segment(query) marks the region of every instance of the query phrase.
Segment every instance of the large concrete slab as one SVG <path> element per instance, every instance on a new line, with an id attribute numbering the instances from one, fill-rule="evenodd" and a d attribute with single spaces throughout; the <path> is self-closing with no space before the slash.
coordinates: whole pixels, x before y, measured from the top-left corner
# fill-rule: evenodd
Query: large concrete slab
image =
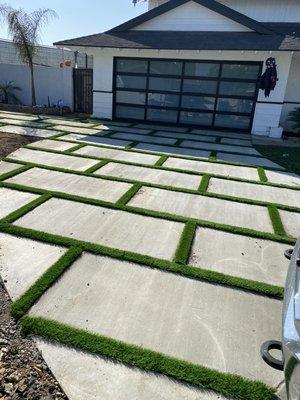
<path id="1" fill-rule="evenodd" d="M 7 162 L 5 161 L 1 161 L 0 159 L 0 176 L 9 172 L 22 168 L 23 166 L 19 164 Z"/>
<path id="2" fill-rule="evenodd" d="M 134 163 L 138 163 L 148 165 L 154 165 L 160 158 L 160 156 L 156 155 L 145 154 L 136 152 L 128 151 L 124 151 L 117 149 L 96 147 L 88 145 L 74 152 L 75 154 L 87 155 L 102 158 L 107 158 L 121 161 L 125 161 Z"/>
<path id="3" fill-rule="evenodd" d="M 199 219 L 235 226 L 243 227 L 266 232 L 273 232 L 272 224 L 269 217 L 267 208 L 259 206 L 255 206 L 241 203 L 197 195 L 147 187 L 143 187 L 129 202 L 128 205 L 189 217 Z"/>
<path id="4" fill-rule="evenodd" d="M 111 162 L 94 172 L 97 174 L 108 176 L 118 177 L 157 184 L 166 185 L 191 189 L 198 189 L 201 180 L 201 176 L 191 175 L 183 173 L 162 170 L 131 165 L 127 165 Z"/>
<path id="5" fill-rule="evenodd" d="M 231 152 L 236 153 L 240 153 L 248 155 L 260 155 L 260 153 L 252 147 L 234 146 L 211 143 L 198 142 L 186 140 L 182 142 L 180 146 L 185 147 L 197 148 L 201 149 L 210 150 Z"/>
<path id="6" fill-rule="evenodd" d="M 146 372 L 136 368 L 131 368 L 123 364 L 114 362 L 89 353 L 84 352 L 57 344 L 51 343 L 38 338 L 36 339 L 37 345 L 43 357 L 63 389 L 70 400 L 164 400 L 226 400 L 224 397 L 213 392 L 202 389 L 198 389 L 162 375 Z"/>
<path id="7" fill-rule="evenodd" d="M 92 137 L 92 135 L 88 136 L 76 134 L 68 134 L 57 138 L 60 140 L 68 140 L 76 142 L 85 143 L 91 143 L 94 145 L 104 146 L 121 147 L 123 148 L 131 144 L 132 144 L 132 142 L 124 140 L 120 140 L 109 138 L 101 137 L 100 133 Z M 106 134 L 105 130 L 104 132 L 103 130 L 102 135 Z"/>
<path id="8" fill-rule="evenodd" d="M 100 160 L 95 160 L 66 155 L 46 152 L 24 148 L 22 148 L 9 155 L 10 158 L 26 162 L 40 164 L 48 166 L 58 167 L 62 168 L 71 169 L 79 171 L 84 171 L 90 167 L 98 163 Z"/>
<path id="9" fill-rule="evenodd" d="M 61 131 L 75 133 L 83 134 L 88 135 L 94 135 L 103 133 L 103 129 L 105 131 L 106 128 L 100 129 L 102 128 L 97 129 L 89 128 L 78 127 L 65 125 L 56 124 L 58 125 L 53 125 L 52 128 L 56 130 Z"/>
<path id="10" fill-rule="evenodd" d="M 204 135 L 211 135 L 221 137 L 235 138 L 240 139 L 244 139 L 248 140 L 251 138 L 250 135 L 251 134 L 245 134 L 232 132 L 228 132 L 212 130 L 196 129 L 192 129 L 191 132 L 192 133 Z"/>
<path id="11" fill-rule="evenodd" d="M 7 125 L 5 126 L 0 126 L 0 132 L 7 133 L 17 134 L 27 136 L 42 137 L 49 137 L 53 136 L 57 134 L 57 132 L 50 130 L 45 129 L 41 129 L 26 127 Z"/>
<path id="12" fill-rule="evenodd" d="M 265 171 L 268 181 L 272 183 L 288 185 L 293 186 L 300 187 L 300 176 L 297 175 L 292 173 L 287 172 L 275 171 L 271 171 L 267 170 Z"/>
<path id="13" fill-rule="evenodd" d="M 202 150 L 183 148 L 182 147 L 168 146 L 159 145 L 144 143 L 140 143 L 133 147 L 135 148 L 146 151 L 163 153 L 166 154 L 173 154 L 192 157 L 207 158 L 210 156 L 211 152 Z"/>
<path id="14" fill-rule="evenodd" d="M 216 178 L 211 178 L 209 184 L 208 188 L 208 192 L 213 193 L 222 194 L 235 197 L 244 198 L 261 201 L 273 203 L 278 203 L 291 206 L 300 207 L 300 191 L 291 189 L 281 188 L 263 185 L 259 185 L 250 183 L 242 182 L 232 181 Z"/>
<path id="15" fill-rule="evenodd" d="M 185 132 L 190 128 L 176 127 L 170 126 L 170 127 L 162 125 L 158 125 L 152 124 L 154 125 L 148 124 L 136 124 L 135 126 L 136 128 L 149 129 L 157 131 L 160 130 L 174 132 Z"/>
<path id="16" fill-rule="evenodd" d="M 26 127 L 33 128 L 45 128 L 50 125 L 49 124 L 42 122 L 36 122 L 26 121 L 15 119 L 0 119 L 0 123 L 16 126 Z"/>
<path id="17" fill-rule="evenodd" d="M 84 122 L 80 122 L 78 121 L 65 119 L 53 118 L 46 118 L 44 121 L 47 123 L 57 125 L 57 124 L 66 126 L 70 126 L 84 128 L 89 128 L 94 126 L 96 124 L 94 123 Z M 102 125 L 98 126 L 97 125 L 97 129 L 107 129 Z"/>
<path id="18" fill-rule="evenodd" d="M 284 256 L 284 252 L 288 247 L 288 245 L 249 237 L 211 229 L 198 227 L 196 233 L 191 252 L 189 263 L 195 266 L 225 274 L 284 287 L 289 263 Z"/>
<path id="19" fill-rule="evenodd" d="M 35 121 L 39 120 L 39 118 L 38 116 L 30 115 L 26 115 L 22 114 L 20 115 L 15 113 L 13 114 L 6 113 L 0 112 L 0 118 L 4 118 L 16 120 L 29 121 Z"/>
<path id="20" fill-rule="evenodd" d="M 42 149 L 51 150 L 64 151 L 70 149 L 75 146 L 77 146 L 72 143 L 65 142 L 61 141 L 53 140 L 49 140 L 45 139 L 47 140 L 43 140 L 30 144 L 31 147 L 34 147 Z"/>
<path id="21" fill-rule="evenodd" d="M 128 140 L 135 141 L 152 143 L 157 144 L 162 144 L 173 145 L 175 144 L 177 140 L 175 139 L 168 138 L 154 137 L 150 135 L 133 134 L 120 132 L 120 133 L 113 134 L 111 137 L 114 138 Z"/>
<path id="22" fill-rule="evenodd" d="M 40 242 L 35 241 L 2 233 L 0 233 L 0 273 L 11 298 L 14 300 L 20 296 L 34 284 L 38 278 L 62 256 L 66 250 L 60 247 L 54 246 Z"/>
<path id="23" fill-rule="evenodd" d="M 142 129 L 131 127 L 119 126 L 115 125 L 110 127 L 111 130 L 123 132 L 135 134 L 146 135 L 152 132 L 152 130 L 150 129 Z"/>
<path id="24" fill-rule="evenodd" d="M 154 135 L 155 136 L 170 137 L 170 138 L 186 140 L 186 139 L 190 139 L 198 141 L 210 142 L 214 142 L 216 141 L 216 137 L 212 136 L 202 136 L 199 134 L 194 134 L 184 133 L 186 132 L 181 133 L 161 131 L 157 131 Z"/>
<path id="25" fill-rule="evenodd" d="M 14 211 L 22 207 L 26 204 L 36 199 L 38 196 L 33 194 L 19 191 L 17 191 L 5 188 L 0 188 L 0 218 L 2 218 L 8 215 Z"/>
<path id="26" fill-rule="evenodd" d="M 288 235 L 298 239 L 300 236 L 300 213 L 286 211 L 282 210 L 278 210 L 285 230 Z"/>
<path id="27" fill-rule="evenodd" d="M 91 242 L 117 249 L 126 250 L 159 258 L 171 260 L 174 255 L 183 230 L 184 224 L 169 221 L 151 217 L 147 217 L 128 212 L 101 207 L 75 202 L 63 200 L 53 198 L 26 215 L 15 222 L 16 225 L 72 238 Z"/>
<path id="28" fill-rule="evenodd" d="M 238 374 L 248 378 L 260 380 L 275 387 L 282 379 L 282 373 L 266 367 L 259 350 L 262 343 L 270 338 L 279 339 L 281 331 L 281 302 L 276 300 L 243 292 L 226 287 L 218 286 L 117 260 L 89 254 L 84 254 L 47 292 L 30 311 L 30 315 L 44 317 L 116 339 L 127 343 L 136 345 L 221 371 Z"/>
<path id="29" fill-rule="evenodd" d="M 229 177 L 239 178 L 253 180 L 259 180 L 258 172 L 256 168 L 235 166 L 218 163 L 207 162 L 203 161 L 190 160 L 179 158 L 175 158 L 169 157 L 163 164 L 164 167 L 175 168 L 192 171 L 203 173 L 215 174 L 222 175 Z"/>
<path id="30" fill-rule="evenodd" d="M 252 144 L 251 140 L 240 139 L 226 138 L 221 138 L 221 143 L 224 144 L 234 145 L 241 146 L 251 146 Z"/>
<path id="31" fill-rule="evenodd" d="M 269 160 L 265 158 L 260 157 L 256 157 L 244 155 L 225 153 L 221 152 L 217 153 L 217 159 L 226 161 L 231 162 L 243 164 L 267 167 L 279 169 L 283 169 L 283 168 Z"/>
<path id="32" fill-rule="evenodd" d="M 130 189 L 132 185 L 126 183 L 95 178 L 53 171 L 46 170 L 38 168 L 34 168 L 5 181 L 8 182 L 46 190 L 61 192 L 94 199 L 99 199 L 110 202 L 115 202 Z"/>

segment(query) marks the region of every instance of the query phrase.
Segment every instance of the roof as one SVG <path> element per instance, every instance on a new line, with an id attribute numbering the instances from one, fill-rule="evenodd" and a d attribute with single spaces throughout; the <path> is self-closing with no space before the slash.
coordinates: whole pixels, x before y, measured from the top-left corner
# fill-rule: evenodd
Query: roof
<path id="1" fill-rule="evenodd" d="M 253 32 L 220 32 L 188 31 L 129 31 L 125 32 L 110 32 L 77 38 L 56 43 L 56 45 L 113 48 L 141 49 L 178 50 L 267 50 L 294 51 L 300 50 L 300 36 L 296 37 L 274 33 L 273 35 L 263 35 Z"/>
<path id="2" fill-rule="evenodd" d="M 64 46 L 113 48 L 135 49 L 186 50 L 261 50 L 300 51 L 300 23 L 262 23 L 254 20 L 214 0 L 192 0 L 251 29 L 251 32 L 189 31 L 154 31 L 132 30 L 135 27 L 141 24 L 183 4 L 191 0 L 172 0 L 122 24 L 104 33 L 97 34 L 56 42 L 55 45 Z"/>

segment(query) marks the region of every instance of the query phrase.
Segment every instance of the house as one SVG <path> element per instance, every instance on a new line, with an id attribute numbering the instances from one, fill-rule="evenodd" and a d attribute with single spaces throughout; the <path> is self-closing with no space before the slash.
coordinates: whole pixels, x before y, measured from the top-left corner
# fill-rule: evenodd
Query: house
<path id="1" fill-rule="evenodd" d="M 38 45 L 36 53 L 34 57 L 34 71 L 36 83 L 36 90 L 37 104 L 42 106 L 50 104 L 56 104 L 60 101 L 65 105 L 73 109 L 74 95 L 74 75 L 72 67 L 76 67 L 81 70 L 82 69 L 92 68 L 93 64 L 92 57 L 87 57 L 86 54 L 76 53 L 65 48 L 59 49 L 56 47 L 50 46 Z M 15 93 L 23 105 L 31 105 L 31 94 L 30 71 L 27 65 L 21 62 L 17 48 L 12 41 L 4 39 L 0 39 L 0 84 L 11 81 L 22 90 Z"/>
<path id="2" fill-rule="evenodd" d="M 281 137 L 283 128 L 288 129 L 287 114 L 300 104 L 300 0 L 171 0 L 148 0 L 149 11 L 104 33 L 60 41 L 54 44 L 89 53 L 94 59 L 93 115 L 102 118 L 184 126 L 195 126 L 207 129 L 235 130 L 273 137 Z M 259 87 L 259 79 L 265 67 L 265 62 L 270 56 L 276 59 L 279 80 L 268 98 Z"/>

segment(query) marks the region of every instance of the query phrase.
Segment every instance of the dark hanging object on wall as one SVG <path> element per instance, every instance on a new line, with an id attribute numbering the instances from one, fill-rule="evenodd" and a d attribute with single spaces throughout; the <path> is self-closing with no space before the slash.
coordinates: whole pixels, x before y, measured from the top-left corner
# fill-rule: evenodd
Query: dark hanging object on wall
<path id="1" fill-rule="evenodd" d="M 265 92 L 265 97 L 269 97 L 270 93 L 276 86 L 277 80 L 278 82 L 277 72 L 276 59 L 271 57 L 266 60 L 266 70 L 263 74 L 260 79 L 260 89 L 264 90 Z"/>

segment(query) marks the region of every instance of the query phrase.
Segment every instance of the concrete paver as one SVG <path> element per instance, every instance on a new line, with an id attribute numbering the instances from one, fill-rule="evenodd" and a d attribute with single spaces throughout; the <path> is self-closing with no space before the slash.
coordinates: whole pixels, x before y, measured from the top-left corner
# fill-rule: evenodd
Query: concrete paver
<path id="1" fill-rule="evenodd" d="M 243 164 L 260 166 L 274 168 L 279 169 L 283 169 L 283 168 L 271 161 L 265 158 L 260 157 L 256 157 L 245 155 L 232 154 L 228 153 L 224 153 L 220 152 L 221 153 L 217 153 L 217 159 L 226 161 L 231 162 L 239 163 Z"/>
<path id="2" fill-rule="evenodd" d="M 49 126 L 49 124 L 42 122 L 26 121 L 15 119 L 0 119 L 0 123 L 16 126 L 32 128 L 36 128 L 40 129 L 45 128 Z"/>
<path id="3" fill-rule="evenodd" d="M 189 129 L 188 128 L 178 127 L 171 127 L 160 125 L 156 125 L 140 124 L 136 124 L 135 127 L 138 128 L 146 129 L 159 130 L 174 132 L 185 132 Z"/>
<path id="4" fill-rule="evenodd" d="M 288 189 L 255 184 L 243 182 L 232 181 L 216 178 L 211 178 L 209 184 L 208 188 L 208 192 L 213 193 L 222 194 L 235 197 L 244 198 L 274 203 L 278 203 L 291 206 L 300 207 L 300 191 L 298 190 Z"/>
<path id="5" fill-rule="evenodd" d="M 0 188 L 0 218 L 2 218 L 8 215 L 19 208 L 24 206 L 25 204 L 29 203 L 37 198 L 38 196 L 30 193 L 12 190 L 7 188 Z"/>
<path id="6" fill-rule="evenodd" d="M 31 144 L 28 146 L 39 148 L 41 149 L 63 151 L 70 149 L 75 146 L 77 145 L 75 144 L 61 141 L 53 140 L 49 140 L 45 139 L 47 140 L 42 140 Z"/>
<path id="7" fill-rule="evenodd" d="M 175 144 L 177 140 L 175 139 L 159 137 L 155 137 L 147 135 L 135 134 L 125 133 L 121 132 L 119 133 L 114 134 L 110 137 L 114 138 L 128 140 L 146 142 L 157 144 L 164 144 L 171 145 Z"/>
<path id="8" fill-rule="evenodd" d="M 62 168 L 71 169 L 78 171 L 84 171 L 90 167 L 98 163 L 100 160 L 95 160 L 82 158 L 68 155 L 45 152 L 37 150 L 33 150 L 25 148 L 22 148 L 9 155 L 9 158 L 27 162 Z"/>
<path id="9" fill-rule="evenodd" d="M 198 227 L 195 236 L 191 252 L 189 263 L 192 265 L 230 275 L 284 287 L 289 263 L 284 256 L 284 252 L 289 246 L 285 244 L 233 234 L 227 232 Z"/>
<path id="10" fill-rule="evenodd" d="M 128 133 L 137 134 L 146 135 L 152 132 L 152 130 L 150 129 L 141 129 L 139 128 L 122 126 L 114 125 L 115 126 L 111 126 L 110 129 L 115 131 Z"/>
<path id="11" fill-rule="evenodd" d="M 248 140 L 252 137 L 248 134 L 245 134 L 232 132 L 228 132 L 211 130 L 199 129 L 193 129 L 192 128 L 191 133 L 194 133 L 204 135 L 212 135 L 222 137 L 234 138 L 239 139 L 244 139 Z"/>
<path id="12" fill-rule="evenodd" d="M 273 232 L 272 224 L 269 217 L 267 208 L 259 206 L 255 206 L 236 202 L 203 196 L 166 190 L 148 187 L 142 187 L 140 191 L 129 201 L 128 205 L 189 217 L 215 222 L 217 223 L 248 228 L 266 232 Z"/>
<path id="13" fill-rule="evenodd" d="M 152 183 L 192 189 L 196 189 L 200 186 L 201 176 L 191 175 L 183 173 L 156 169 L 136 166 L 132 165 L 127 165 L 111 162 L 109 163 L 94 172 L 94 173 L 103 175 L 130 179 L 142 181 Z"/>
<path id="14" fill-rule="evenodd" d="M 94 123 L 88 123 L 77 121 L 65 119 L 57 118 L 45 118 L 45 120 L 44 121 L 50 124 L 58 125 L 71 126 L 85 128 L 85 127 L 88 128 L 92 127 L 96 124 Z M 104 125 L 101 125 L 97 126 L 97 129 L 106 129 L 102 126 Z"/>
<path id="15" fill-rule="evenodd" d="M 124 151 L 117 149 L 105 148 L 90 146 L 88 145 L 74 152 L 75 154 L 87 155 L 102 158 L 108 158 L 117 160 L 143 164 L 148 165 L 154 165 L 160 158 L 160 156 L 156 155 L 145 154 L 136 152 L 132 152 Z"/>
<path id="16" fill-rule="evenodd" d="M 184 225 L 180 223 L 163 220 L 157 218 L 147 217 L 123 211 L 75 202 L 52 198 L 18 220 L 14 224 L 21 226 L 58 235 L 91 242 L 113 248 L 130 251 L 159 258 L 171 260 L 175 253 Z"/>
<path id="17" fill-rule="evenodd" d="M 208 158 L 210 156 L 211 152 L 209 151 L 194 149 L 185 148 L 172 146 L 166 146 L 147 143 L 140 143 L 133 147 L 136 149 L 147 151 L 163 153 L 168 154 L 173 154 L 192 157 Z"/>
<path id="18" fill-rule="evenodd" d="M 156 136 L 168 137 L 172 138 L 185 140 L 188 139 L 196 140 L 197 141 L 212 142 L 212 143 L 216 141 L 216 137 L 214 136 L 210 136 L 204 135 L 206 136 L 202 136 L 199 134 L 191 134 L 183 132 L 184 133 L 172 132 L 162 131 L 158 131 L 153 135 Z"/>
<path id="19" fill-rule="evenodd" d="M 300 187 L 300 176 L 297 175 L 292 173 L 277 171 L 271 171 L 267 170 L 265 171 L 268 181 L 269 182 L 279 184 L 289 185 L 294 186 Z"/>
<path id="20" fill-rule="evenodd" d="M 26 292 L 45 271 L 49 268 L 63 255 L 66 250 L 64 248 L 43 243 L 24 238 L 13 236 L 8 234 L 0 233 L 0 272 L 11 298 L 14 300 Z"/>
<path id="21" fill-rule="evenodd" d="M 257 350 L 263 342 L 271 337 L 275 339 L 280 338 L 280 328 L 281 302 L 270 298 L 255 295 L 226 287 L 218 286 L 125 262 L 118 260 L 84 253 L 31 309 L 30 315 L 44 317 L 116 339 L 127 343 L 136 345 L 221 371 L 234 373 L 275 386 L 282 380 L 282 373 L 266 366 Z"/>
<path id="22" fill-rule="evenodd" d="M 37 339 L 37 345 L 43 357 L 53 373 L 61 385 L 68 398 L 74 400 L 172 400 L 226 400 L 224 397 L 213 392 L 196 388 L 158 374 L 151 373 L 129 367 L 123 364 L 110 361 L 95 355 L 59 345 L 47 342 L 41 339 Z"/>
<path id="23" fill-rule="evenodd" d="M 103 132 L 103 129 L 105 132 L 105 128 L 101 129 L 101 126 L 99 129 L 87 128 L 63 125 L 58 125 L 60 124 L 56 125 L 53 125 L 52 128 L 58 131 L 62 131 L 66 132 L 83 134 L 88 135 L 95 135 Z"/>
<path id="24" fill-rule="evenodd" d="M 288 235 L 293 237 L 297 239 L 300 237 L 300 213 L 286 211 L 284 210 L 279 210 L 279 213 L 285 230 Z"/>
<path id="25" fill-rule="evenodd" d="M 21 135 L 39 137 L 49 137 L 53 136 L 57 134 L 57 132 L 50 130 L 44 129 L 32 128 L 23 126 L 19 126 L 8 125 L 4 126 L 0 126 L 0 132 L 7 133 L 17 134 Z"/>
<path id="26" fill-rule="evenodd" d="M 14 170 L 16 170 L 22 168 L 22 165 L 14 163 L 7 162 L 5 161 L 1 161 L 0 159 L 0 177 L 3 174 L 5 174 Z"/>
<path id="27" fill-rule="evenodd" d="M 127 192 L 132 185 L 126 183 L 106 180 L 78 175 L 46 170 L 38 168 L 34 168 L 5 181 L 8 182 L 46 190 L 61 192 L 94 199 L 99 199 L 110 202 L 115 202 Z"/>
<path id="28" fill-rule="evenodd" d="M 180 146 L 184 147 L 188 147 L 204 149 L 208 150 L 223 151 L 240 153 L 248 155 L 260 155 L 257 150 L 251 147 L 236 146 L 219 144 L 190 141 L 186 140 L 182 142 Z"/>
<path id="29" fill-rule="evenodd" d="M 29 121 L 35 121 L 39 120 L 39 118 L 38 116 L 30 115 L 21 114 L 21 115 L 14 113 L 12 114 L 0 112 L 0 118 L 4 118 L 16 120 Z"/>
<path id="30" fill-rule="evenodd" d="M 251 146 L 252 144 L 251 140 L 240 139 L 228 138 L 222 138 L 221 140 L 221 144 L 237 145 L 240 146 Z"/>
<path id="31" fill-rule="evenodd" d="M 37 168 L 33 168 L 10 179 L 6 180 L 6 182 L 14 183 L 31 187 L 60 192 L 96 199 L 112 202 L 116 202 L 121 197 L 133 186 L 127 183 L 111 181 L 104 179 L 94 178 L 61 172 L 53 171 L 49 171 L 45 169 Z"/>
<path id="32" fill-rule="evenodd" d="M 190 160 L 179 158 L 175 158 L 169 157 L 163 164 L 164 167 L 175 168 L 192 171 L 203 173 L 208 173 L 222 175 L 229 177 L 245 179 L 254 180 L 259 181 L 258 173 L 256 168 L 235 166 L 218 163 L 207 162 L 203 161 Z"/>

